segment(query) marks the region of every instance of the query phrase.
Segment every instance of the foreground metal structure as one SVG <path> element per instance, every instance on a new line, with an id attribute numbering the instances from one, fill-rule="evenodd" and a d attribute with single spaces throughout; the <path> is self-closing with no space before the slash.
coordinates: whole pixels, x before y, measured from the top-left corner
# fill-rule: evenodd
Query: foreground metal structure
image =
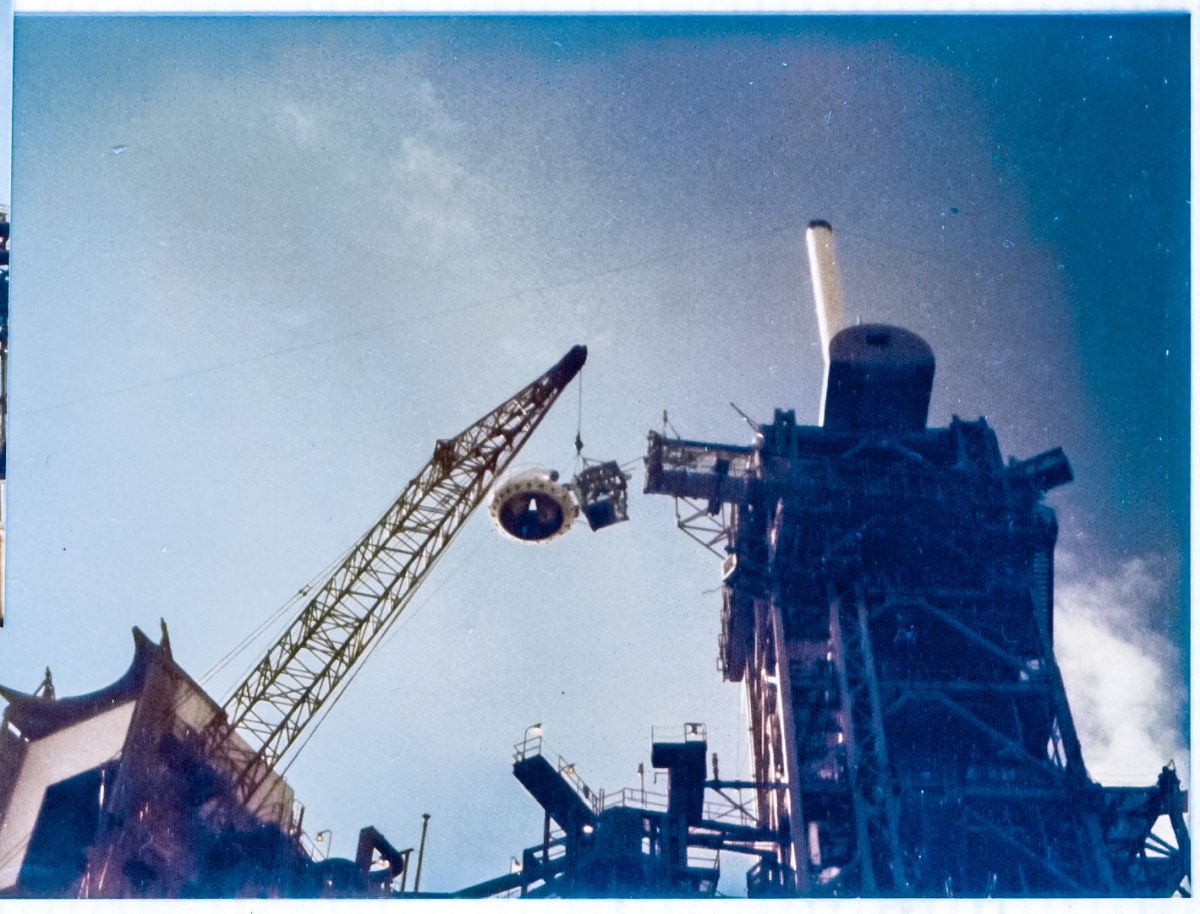
<path id="1" fill-rule="evenodd" d="M 775 861 L 778 834 L 757 824 L 750 792 L 760 785 L 707 778 L 707 730 L 703 723 L 689 723 L 663 734 L 655 727 L 650 764 L 664 774 L 668 789 L 625 788 L 608 792 L 590 789 L 573 765 L 547 751 L 538 727 L 515 746 L 513 774 L 545 811 L 543 843 L 525 849 L 511 873 L 453 893 L 460 898 L 515 896 L 537 898 L 705 898 L 717 895 L 721 851 L 755 855 Z"/>
<path id="2" fill-rule="evenodd" d="M 750 447 L 685 441 L 650 432 L 645 491 L 676 497 L 680 526 L 722 559 L 724 604 L 720 648 L 724 677 L 745 684 L 749 706 L 761 828 L 776 834 L 777 862 L 766 858 L 747 875 L 750 895 L 857 896 L 1153 896 L 1187 892 L 1191 847 L 1183 815 L 1186 797 L 1170 765 L 1152 788 L 1103 788 L 1087 775 L 1053 648 L 1053 556 L 1058 522 L 1042 496 L 1073 477 L 1061 449 L 1006 464 L 987 422 L 954 420 L 948 428 L 925 427 L 935 361 L 925 341 L 901 328 L 875 324 L 839 329 L 840 299 L 821 323 L 828 360 L 821 426 L 798 426 L 793 411 L 777 410 Z M 831 287 L 828 265 L 814 264 L 819 309 Z M 817 226 L 809 249 L 832 251 L 828 226 Z M 1174 844 L 1150 831 L 1165 816 Z"/>
<path id="3" fill-rule="evenodd" d="M 1170 768 L 1151 789 L 1103 788 L 1088 779 L 1052 648 L 1054 515 L 1041 501 L 1043 491 L 1070 474 L 1060 451 L 1005 466 L 987 424 L 956 421 L 948 428 L 884 434 L 797 426 L 791 413 L 778 412 L 756 447 L 739 450 L 651 436 L 646 490 L 732 506 L 724 573 L 721 655 L 725 677 L 747 686 L 761 826 L 778 834 L 779 864 L 762 863 L 747 876 L 752 894 L 979 896 L 1161 895 L 1173 893 L 1188 873 L 1189 849 L 1179 782 Z M 1158 840 L 1150 830 L 1163 814 L 1173 823 L 1175 847 Z"/>
<path id="4" fill-rule="evenodd" d="M 721 851 L 758 857 L 746 880 L 750 896 L 1165 896 L 1191 889 L 1186 796 L 1170 763 L 1148 788 L 1106 788 L 1089 779 L 1054 655 L 1054 553 L 1058 523 L 1044 496 L 1073 477 L 1062 449 L 1004 463 L 995 434 L 983 419 L 926 427 L 935 356 L 923 339 L 901 328 L 876 323 L 843 329 L 831 229 L 817 224 L 810 239 L 826 369 L 819 425 L 804 426 L 780 409 L 747 446 L 680 440 L 651 432 L 644 490 L 676 498 L 678 525 L 722 560 L 721 665 L 725 679 L 746 684 L 755 772 L 751 781 L 721 781 L 701 723 L 653 741 L 651 764 L 667 773 L 668 791 L 593 792 L 562 757 L 552 763 L 535 724 L 516 748 L 513 773 L 544 811 L 543 841 L 526 849 L 509 874 L 460 891 L 457 897 L 711 897 L 717 893 Z M 0 723 L 0 897 L 380 897 L 405 893 L 411 849 L 399 850 L 372 826 L 361 830 L 355 861 L 324 858 L 302 830 L 303 815 L 282 772 L 312 731 L 586 360 L 577 346 L 544 375 L 454 438 L 438 442 L 431 460 L 325 580 L 303 591 L 306 604 L 222 709 L 174 662 L 165 626 L 157 646 L 135 629 L 135 660 L 121 681 L 90 695 L 58 700 L 49 675 L 31 696 L 0 687 L 8 706 Z M 538 468 L 495 488 L 493 515 L 514 539 L 542 543 L 566 531 L 580 510 L 594 531 L 627 519 L 626 475 L 617 463 L 586 463 L 570 485 Z"/>
<path id="5" fill-rule="evenodd" d="M 302 831 L 302 813 L 282 775 L 281 761 L 349 683 L 350 675 L 408 604 L 417 588 L 585 362 L 586 347 L 576 346 L 550 370 L 452 439 L 438 441 L 430 461 L 327 578 L 222 709 L 173 661 L 165 626 L 159 646 L 135 630 L 135 661 L 123 679 L 92 695 L 57 700 L 49 677 L 33 696 L 0 688 L 8 704 L 0 731 L 0 896 L 93 897 L 367 897 L 391 894 L 393 880 L 407 876 L 408 850 L 397 850 L 371 826 L 362 830 L 356 860 L 323 859 Z"/>

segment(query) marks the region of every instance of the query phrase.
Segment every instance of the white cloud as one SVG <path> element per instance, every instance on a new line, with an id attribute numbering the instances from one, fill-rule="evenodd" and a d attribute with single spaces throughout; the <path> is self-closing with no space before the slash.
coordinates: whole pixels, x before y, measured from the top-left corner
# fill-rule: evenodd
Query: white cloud
<path id="1" fill-rule="evenodd" d="M 469 235 L 472 228 L 467 197 L 466 170 L 417 137 L 409 136 L 403 139 L 401 157 L 393 163 L 393 190 L 401 206 L 407 239 L 421 237 L 429 248 L 439 251 L 447 239 Z"/>
<path id="2" fill-rule="evenodd" d="M 1181 731 L 1188 692 L 1179 672 L 1178 650 L 1165 636 L 1150 629 L 1147 622 L 1164 589 L 1151 561 L 1136 559 L 1124 563 L 1112 575 L 1070 574 L 1057 583 L 1055 606 L 1055 652 L 1061 670 L 1089 774 L 1095 780 L 1107 786 L 1144 786 L 1154 783 L 1162 766 L 1172 759 L 1185 783 L 1190 759 Z M 1068 573 L 1072 564 L 1069 559 L 1060 565 Z"/>

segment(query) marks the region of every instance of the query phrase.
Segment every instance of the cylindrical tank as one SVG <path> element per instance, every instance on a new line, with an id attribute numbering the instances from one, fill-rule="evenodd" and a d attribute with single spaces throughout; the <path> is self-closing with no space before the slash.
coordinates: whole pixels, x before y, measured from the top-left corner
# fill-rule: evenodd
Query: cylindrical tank
<path id="1" fill-rule="evenodd" d="M 830 364 L 823 415 L 825 427 L 832 430 L 920 431 L 925 428 L 935 367 L 934 355 L 928 344 L 918 335 L 902 328 L 883 324 L 864 324 L 843 329 L 830 342 Z"/>

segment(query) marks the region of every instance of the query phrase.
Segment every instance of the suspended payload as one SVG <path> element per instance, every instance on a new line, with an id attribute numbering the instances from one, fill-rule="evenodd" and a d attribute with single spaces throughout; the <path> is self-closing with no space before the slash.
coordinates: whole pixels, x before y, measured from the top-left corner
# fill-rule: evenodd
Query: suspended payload
<path id="1" fill-rule="evenodd" d="M 599 462 L 583 457 L 582 424 L 582 387 L 580 387 L 580 418 L 575 437 L 576 467 L 583 466 L 571 482 L 560 484 L 558 471 L 536 467 L 497 482 L 490 499 L 490 513 L 497 528 L 505 535 L 522 542 L 543 543 L 557 538 L 569 530 L 581 512 L 593 531 L 627 520 L 627 483 L 630 478 L 615 461 Z"/>
<path id="2" fill-rule="evenodd" d="M 627 482 L 629 478 L 614 461 L 588 464 L 570 483 L 560 483 L 558 472 L 542 468 L 526 470 L 503 481 L 494 489 L 490 504 L 490 513 L 498 529 L 506 535 L 523 542 L 544 543 L 556 538 L 567 532 L 582 511 L 593 531 L 628 519 L 627 508 Z"/>
<path id="3" fill-rule="evenodd" d="M 629 476 L 623 472 L 615 461 L 588 464 L 574 479 L 574 488 L 590 527 L 594 531 L 628 519 L 627 508 L 627 483 Z"/>
<path id="4" fill-rule="evenodd" d="M 547 542 L 567 532 L 578 516 L 578 506 L 569 488 L 558 483 L 559 473 L 541 468 L 534 468 L 514 475 L 497 486 L 492 495 L 490 513 L 498 528 L 507 535 L 524 542 Z"/>

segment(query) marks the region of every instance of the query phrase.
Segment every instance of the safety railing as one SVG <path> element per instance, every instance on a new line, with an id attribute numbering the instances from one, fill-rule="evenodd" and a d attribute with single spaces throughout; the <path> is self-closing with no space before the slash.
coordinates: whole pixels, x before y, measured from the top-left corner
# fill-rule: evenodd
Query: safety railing
<path id="1" fill-rule="evenodd" d="M 617 791 L 609 792 L 601 791 L 593 805 L 594 811 L 598 814 L 608 809 L 615 808 L 633 808 L 659 812 L 665 812 L 668 807 L 668 796 L 665 792 L 654 791 L 637 788 L 623 788 Z"/>
<path id="2" fill-rule="evenodd" d="M 575 764 L 567 761 L 563 756 L 557 755 L 556 770 L 595 811 L 599 796 L 584 782 L 575 769 Z M 514 764 L 537 756 L 550 757 L 549 751 L 543 741 L 542 734 L 539 727 L 530 729 L 519 743 L 514 745 Z"/>
<path id="3" fill-rule="evenodd" d="M 532 856 L 539 862 L 553 863 L 566 855 L 566 835 L 560 829 L 552 832 L 548 843 L 534 846 L 528 849 Z"/>
<path id="4" fill-rule="evenodd" d="M 557 771 L 585 800 L 595 808 L 598 797 L 581 778 L 576 771 L 574 763 L 567 762 L 560 754 L 557 760 Z"/>
<path id="5" fill-rule="evenodd" d="M 707 742 L 707 729 L 705 723 L 695 722 L 684 723 L 681 729 L 678 724 L 665 726 L 657 725 L 652 726 L 652 742 Z"/>
<path id="6" fill-rule="evenodd" d="M 692 869 L 705 869 L 719 871 L 720 867 L 720 851 L 717 849 L 694 846 L 689 845 L 687 849 L 687 866 Z"/>
<path id="7" fill-rule="evenodd" d="M 597 815 L 609 809 L 618 808 L 642 809 L 651 812 L 664 812 L 668 809 L 669 797 L 668 792 L 629 787 L 610 792 L 593 790 L 580 778 L 575 766 L 560 755 L 556 755 L 555 769 L 588 804 Z M 719 800 L 705 800 L 703 818 L 713 821 L 754 827 L 757 823 L 757 796 L 750 788 L 726 786 Z M 652 740 L 658 742 L 707 742 L 706 724 L 700 723 L 685 723 L 681 729 L 678 725 L 652 727 Z M 548 759 L 552 756 L 539 731 L 525 736 L 522 741 L 514 745 L 514 763 L 541 755 Z"/>
<path id="8" fill-rule="evenodd" d="M 331 851 L 332 830 L 325 829 L 311 836 L 301 830 L 299 836 L 301 846 L 311 859 L 318 862 L 328 859 Z"/>
<path id="9" fill-rule="evenodd" d="M 542 754 L 542 742 L 543 738 L 539 727 L 537 731 L 531 735 L 528 731 L 522 741 L 514 745 L 514 763 L 522 761 L 528 758 L 537 756 Z"/>

